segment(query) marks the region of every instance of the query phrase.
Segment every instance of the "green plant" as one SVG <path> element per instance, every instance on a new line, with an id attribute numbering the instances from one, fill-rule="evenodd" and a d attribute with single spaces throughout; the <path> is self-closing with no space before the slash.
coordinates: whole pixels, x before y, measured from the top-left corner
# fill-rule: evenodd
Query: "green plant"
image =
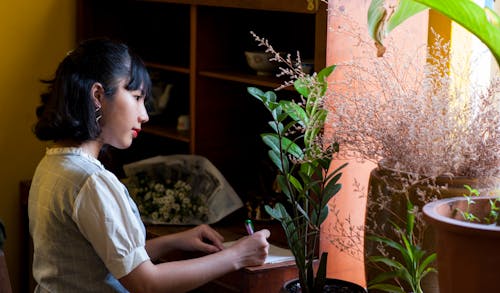
<path id="1" fill-rule="evenodd" d="M 274 218 L 280 222 L 285 232 L 289 246 L 295 258 L 302 292 L 320 292 L 326 281 L 326 265 L 327 253 L 322 253 L 316 275 L 314 273 L 314 262 L 317 255 L 320 227 L 329 213 L 328 201 L 342 188 L 338 181 L 341 176 L 340 171 L 345 164 L 334 170 L 330 170 L 330 164 L 333 153 L 338 149 L 337 145 L 333 143 L 328 143 L 323 140 L 323 134 L 327 111 L 323 106 L 322 99 L 327 89 L 327 76 L 334 70 L 335 66 L 323 68 L 318 74 L 308 75 L 299 72 L 300 76 L 293 83 L 296 90 L 301 95 L 302 100 L 298 102 L 291 100 L 279 100 L 273 91 L 264 92 L 254 87 L 247 88 L 249 93 L 263 103 L 273 118 L 269 123 L 273 132 L 261 134 L 262 140 L 269 148 L 268 155 L 279 171 L 277 179 L 278 184 L 287 199 L 286 203 L 276 203 L 274 207 L 266 206 L 266 211 Z"/>
<path id="2" fill-rule="evenodd" d="M 480 218 L 471 211 L 471 207 L 475 204 L 474 197 L 480 196 L 480 192 L 476 189 L 475 189 L 468 185 L 463 185 L 469 193 L 462 195 L 466 198 L 467 204 L 466 209 L 462 210 L 458 209 L 457 211 L 461 214 L 464 220 L 471 222 L 475 222 L 489 224 L 496 223 L 496 225 L 500 225 L 500 208 L 499 204 L 500 202 L 500 198 L 496 197 L 489 198 L 489 210 L 484 218 Z"/>
<path id="3" fill-rule="evenodd" d="M 455 0 L 451 1 L 435 0 L 399 0 L 396 8 L 390 12 L 385 8 L 386 0 L 372 0 L 368 13 L 368 18 L 369 32 L 371 36 L 376 42 L 380 55 L 385 51 L 383 44 L 384 37 L 396 27 L 412 16 L 428 8 L 434 9 L 459 24 L 479 38 L 490 50 L 500 66 L 500 16 L 491 9 L 487 7 L 483 8 L 470 0 Z"/>
<path id="4" fill-rule="evenodd" d="M 390 269 L 369 280 L 368 289 L 376 289 L 388 292 L 399 292 L 404 293 L 406 288 L 411 289 L 411 292 L 418 293 L 423 293 L 421 286 L 422 279 L 428 274 L 437 270 L 430 265 L 436 258 L 436 253 L 432 253 L 426 256 L 426 252 L 415 242 L 414 235 L 415 217 L 413 204 L 408 199 L 407 205 L 406 229 L 402 228 L 395 223 L 390 221 L 399 237 L 399 242 L 384 236 L 368 235 L 367 240 L 376 241 L 398 252 L 400 258 L 402 262 L 390 255 L 370 256 L 369 261 L 378 264 L 383 264 Z M 395 280 L 399 286 L 385 282 L 389 280 Z"/>

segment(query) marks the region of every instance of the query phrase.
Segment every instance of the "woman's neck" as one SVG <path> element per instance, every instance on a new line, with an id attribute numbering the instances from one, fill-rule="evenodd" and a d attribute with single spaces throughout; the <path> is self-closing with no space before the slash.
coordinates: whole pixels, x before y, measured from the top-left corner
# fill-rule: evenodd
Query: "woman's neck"
<path id="1" fill-rule="evenodd" d="M 100 151 L 103 146 L 104 145 L 96 140 L 90 140 L 82 143 L 78 143 L 70 141 L 61 141 L 56 143 L 55 146 L 58 147 L 76 147 L 82 149 L 82 151 L 90 155 L 95 158 L 98 158 Z"/>

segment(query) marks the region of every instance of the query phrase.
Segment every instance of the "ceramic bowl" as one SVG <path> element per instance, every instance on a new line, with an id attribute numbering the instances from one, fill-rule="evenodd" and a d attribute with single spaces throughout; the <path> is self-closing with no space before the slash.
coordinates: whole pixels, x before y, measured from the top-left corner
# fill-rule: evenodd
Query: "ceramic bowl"
<path id="1" fill-rule="evenodd" d="M 246 60 L 250 68 L 256 71 L 256 75 L 270 75 L 277 70 L 278 66 L 277 62 L 268 60 L 274 56 L 272 54 L 260 51 L 245 51 Z"/>

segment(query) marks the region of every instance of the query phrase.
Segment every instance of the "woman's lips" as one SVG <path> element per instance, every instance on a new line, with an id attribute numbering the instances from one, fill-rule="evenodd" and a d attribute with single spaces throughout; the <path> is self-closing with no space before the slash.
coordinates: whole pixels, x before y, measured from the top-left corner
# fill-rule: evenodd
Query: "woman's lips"
<path id="1" fill-rule="evenodd" d="M 140 131 L 139 129 L 133 129 L 132 132 L 133 138 L 137 138 Z"/>

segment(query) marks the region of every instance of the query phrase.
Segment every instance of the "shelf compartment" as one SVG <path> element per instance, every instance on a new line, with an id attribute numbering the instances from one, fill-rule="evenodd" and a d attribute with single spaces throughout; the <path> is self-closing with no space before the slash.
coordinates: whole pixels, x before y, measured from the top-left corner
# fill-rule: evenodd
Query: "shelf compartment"
<path id="1" fill-rule="evenodd" d="M 184 74 L 190 74 L 190 69 L 186 67 L 177 66 L 158 63 L 152 62 L 145 62 L 145 65 L 150 68 L 156 69 L 173 72 Z"/>
<path id="2" fill-rule="evenodd" d="M 189 131 L 179 131 L 173 126 L 169 126 L 150 124 L 145 124 L 143 127 L 142 131 L 145 133 L 153 135 L 178 141 L 188 143 L 191 141 Z"/>
<path id="3" fill-rule="evenodd" d="M 200 71 L 199 74 L 201 76 L 217 79 L 236 82 L 244 84 L 256 86 L 260 86 L 272 88 L 278 88 L 284 81 L 276 77 L 268 76 L 260 76 L 253 74 L 249 74 L 241 73 L 230 71 Z M 287 90 L 293 90 L 292 86 L 285 88 Z"/>

